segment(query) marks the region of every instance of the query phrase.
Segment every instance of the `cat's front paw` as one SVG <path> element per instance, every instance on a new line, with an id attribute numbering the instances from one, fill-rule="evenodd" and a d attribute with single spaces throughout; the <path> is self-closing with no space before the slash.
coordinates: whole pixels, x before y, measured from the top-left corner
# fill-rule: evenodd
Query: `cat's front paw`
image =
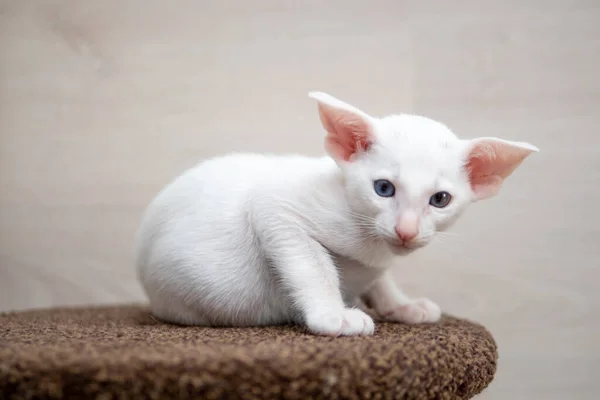
<path id="1" fill-rule="evenodd" d="M 393 310 L 385 313 L 382 317 L 389 321 L 406 323 L 410 324 L 429 323 L 439 322 L 441 316 L 441 308 L 431 300 L 424 298 L 412 300 L 410 303 L 396 306 Z"/>
<path id="2" fill-rule="evenodd" d="M 306 318 L 306 323 L 310 332 L 317 335 L 334 336 L 345 336 L 368 335 L 373 335 L 375 327 L 372 318 L 362 311 L 357 309 L 346 308 L 338 311 L 322 311 L 309 314 Z"/>

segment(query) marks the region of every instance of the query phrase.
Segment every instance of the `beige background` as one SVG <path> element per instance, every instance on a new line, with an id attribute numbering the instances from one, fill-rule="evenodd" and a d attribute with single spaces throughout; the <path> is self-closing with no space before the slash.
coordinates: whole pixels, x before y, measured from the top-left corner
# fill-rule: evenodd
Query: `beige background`
<path id="1" fill-rule="evenodd" d="M 242 1 L 0 0 L 0 310 L 143 300 L 131 262 L 132 239 L 143 208 L 167 181 L 205 156 L 236 150 L 321 154 L 323 136 L 309 89 L 329 92 L 376 115 L 402 111 L 422 114 L 444 121 L 463 137 L 490 135 L 531 142 L 542 148 L 511 177 L 499 198 L 475 205 L 456 227 L 454 238 L 433 245 L 415 258 L 413 267 L 396 273 L 410 294 L 431 296 L 448 311 L 483 322 L 495 334 L 501 351 L 497 377 L 481 399 L 597 399 L 600 359 L 599 262 L 600 231 L 597 210 L 600 199 L 600 1 L 460 1 L 254 0 Z"/>

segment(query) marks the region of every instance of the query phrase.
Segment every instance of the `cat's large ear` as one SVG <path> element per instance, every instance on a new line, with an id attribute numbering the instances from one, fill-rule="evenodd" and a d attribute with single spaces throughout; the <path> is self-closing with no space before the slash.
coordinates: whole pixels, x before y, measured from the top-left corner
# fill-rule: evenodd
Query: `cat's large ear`
<path id="1" fill-rule="evenodd" d="M 465 160 L 465 168 L 469 178 L 471 187 L 475 196 L 475 200 L 482 200 L 496 195 L 500 189 L 503 182 L 522 162 L 523 160 L 533 152 L 540 151 L 536 147 L 528 143 L 508 141 L 496 138 L 485 137 L 466 141 Z"/>
<path id="2" fill-rule="evenodd" d="M 363 151 L 367 151 L 373 142 L 374 137 L 373 132 L 373 118 L 360 110 L 325 93 L 319 92 L 310 92 L 308 96 L 318 101 L 319 116 L 323 126 L 327 132 L 325 143 L 326 150 L 334 159 L 342 161 L 350 161 L 352 156 L 357 153 Z"/>

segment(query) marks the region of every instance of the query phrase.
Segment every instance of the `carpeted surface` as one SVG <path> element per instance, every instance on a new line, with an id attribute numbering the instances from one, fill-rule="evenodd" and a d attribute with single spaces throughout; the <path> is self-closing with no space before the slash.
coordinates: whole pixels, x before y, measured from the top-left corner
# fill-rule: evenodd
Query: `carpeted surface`
<path id="1" fill-rule="evenodd" d="M 278 327 L 239 329 L 184 327 L 162 324 L 153 319 L 146 308 L 133 306 L 78 309 L 60 309 L 0 314 L 0 398 L 127 399 L 141 398 L 156 399 L 360 399 L 467 399 L 482 391 L 492 380 L 496 369 L 497 353 L 495 342 L 489 332 L 478 324 L 447 316 L 439 324 L 414 326 L 379 323 L 374 337 L 325 338 L 306 334 L 300 327 Z"/>

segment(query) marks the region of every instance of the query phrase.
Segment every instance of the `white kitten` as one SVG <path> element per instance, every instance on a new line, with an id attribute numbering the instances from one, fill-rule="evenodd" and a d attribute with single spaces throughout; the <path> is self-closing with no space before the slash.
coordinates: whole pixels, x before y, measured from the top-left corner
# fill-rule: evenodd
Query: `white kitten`
<path id="1" fill-rule="evenodd" d="M 181 324 L 220 326 L 250 326 L 289 323 L 304 324 L 312 333 L 328 335 L 357 335 L 374 333 L 374 323 L 368 315 L 354 306 L 357 299 L 362 299 L 387 320 L 409 323 L 434 322 L 440 319 L 440 308 L 428 299 L 411 300 L 401 292 L 386 272 L 398 257 L 427 244 L 436 232 L 447 228 L 471 202 L 495 195 L 505 178 L 536 148 L 532 145 L 493 138 L 460 140 L 442 124 L 420 116 L 398 115 L 377 119 L 324 93 L 310 93 L 318 103 L 320 118 L 326 131 L 326 148 L 331 158 L 237 154 L 207 160 L 176 179 L 157 196 L 146 211 L 138 237 L 137 262 L 141 281 L 150 299 L 153 313 L 160 319 Z"/>

